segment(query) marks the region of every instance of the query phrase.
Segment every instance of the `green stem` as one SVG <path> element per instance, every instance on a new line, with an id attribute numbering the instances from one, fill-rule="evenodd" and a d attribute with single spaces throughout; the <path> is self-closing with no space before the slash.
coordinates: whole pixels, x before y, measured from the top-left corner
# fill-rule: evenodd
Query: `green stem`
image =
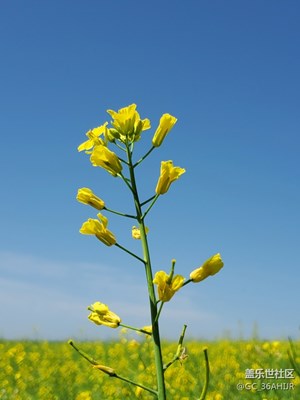
<path id="1" fill-rule="evenodd" d="M 144 264 L 145 264 L 145 260 L 141 258 L 129 250 L 117 243 L 115 243 L 115 246 L 119 247 L 121 249 L 126 252 L 140 261 Z"/>
<path id="2" fill-rule="evenodd" d="M 148 199 L 140 204 L 142 206 L 143 206 L 152 200 L 157 196 L 155 195 L 154 195 Z"/>
<path id="3" fill-rule="evenodd" d="M 123 213 L 110 209 L 106 207 L 104 207 L 104 211 L 105 210 L 112 213 L 122 216 L 130 218 L 136 219 L 136 216 L 135 216 L 128 214 Z"/>
<path id="4" fill-rule="evenodd" d="M 182 346 L 182 344 L 184 339 L 185 333 L 187 326 L 185 325 L 184 324 L 182 332 L 179 339 L 176 353 L 174 357 L 173 357 L 171 361 L 164 365 L 164 371 L 168 368 L 176 361 L 182 359 L 184 359 L 183 354 L 185 349 Z M 187 357 L 186 355 L 185 358 Z"/>
<path id="5" fill-rule="evenodd" d="M 132 330 L 137 331 L 141 333 L 146 334 L 151 336 L 151 333 L 146 331 L 141 328 L 136 328 L 128 325 L 122 324 L 124 323 L 119 323 L 119 326 L 121 326 L 125 328 L 127 328 Z"/>
<path id="6" fill-rule="evenodd" d="M 80 349 L 74 344 L 73 340 L 69 340 L 68 343 L 70 345 L 84 358 L 90 363 L 93 365 L 95 365 L 99 364 L 96 360 L 91 357 L 86 353 Z"/>
<path id="7" fill-rule="evenodd" d="M 158 322 L 160 314 L 162 310 L 164 303 L 165 302 L 161 302 L 160 305 L 159 309 L 157 313 L 156 319 Z M 158 305 L 158 302 L 157 303 Z"/>
<path id="8" fill-rule="evenodd" d="M 208 352 L 207 348 L 204 348 L 203 351 L 204 351 L 205 363 L 205 381 L 204 386 L 202 390 L 201 396 L 200 396 L 199 400 L 205 400 L 208 388 L 209 380 L 209 376 L 210 372 L 208 356 Z"/>
<path id="9" fill-rule="evenodd" d="M 157 314 L 158 314 L 156 297 L 153 283 L 153 279 L 149 249 L 141 205 L 139 198 L 135 179 L 134 168 L 132 163 L 131 152 L 127 145 L 127 154 L 129 166 L 130 177 L 135 206 L 141 235 L 141 240 L 143 252 L 148 290 L 149 298 L 152 327 L 152 334 L 154 349 L 158 390 L 157 391 L 157 400 L 166 400 L 166 393 L 164 377 L 162 354 L 161 347 L 158 321 Z M 139 164 L 150 152 L 149 151 L 135 166 Z"/>
<path id="10" fill-rule="evenodd" d="M 144 220 L 146 216 L 151 209 L 155 203 L 159 196 L 159 194 L 156 194 L 152 202 L 148 208 L 143 215 L 142 219 L 143 218 Z"/>
<path id="11" fill-rule="evenodd" d="M 120 157 L 117 158 L 121 161 L 121 162 L 126 164 L 127 166 L 128 164 L 129 163 Z"/>
<path id="12" fill-rule="evenodd" d="M 125 148 L 120 145 L 115 141 L 113 143 L 120 149 L 125 152 L 126 152 L 126 148 Z M 126 163 L 127 165 L 127 162 Z"/>
<path id="13" fill-rule="evenodd" d="M 121 172 L 117 175 L 121 177 L 127 186 L 134 195 L 133 191 L 133 188 L 131 186 L 128 182 L 128 179 L 121 173 L 123 172 Z"/>
<path id="14" fill-rule="evenodd" d="M 186 285 L 191 282 L 193 282 L 193 280 L 191 279 L 189 279 L 183 283 L 182 287 Z"/>
<path id="15" fill-rule="evenodd" d="M 133 165 L 133 169 L 134 168 L 140 164 L 155 148 L 153 145 L 148 152 L 139 160 Z"/>
<path id="16" fill-rule="evenodd" d="M 133 385 L 141 388 L 153 394 L 157 397 L 157 391 L 143 385 L 121 376 L 117 374 L 114 377 L 124 381 Z"/>

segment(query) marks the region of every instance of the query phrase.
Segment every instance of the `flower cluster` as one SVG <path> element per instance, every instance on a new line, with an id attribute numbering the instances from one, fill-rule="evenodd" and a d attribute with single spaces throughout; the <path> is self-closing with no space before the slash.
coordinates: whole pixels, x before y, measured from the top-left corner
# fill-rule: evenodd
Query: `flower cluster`
<path id="1" fill-rule="evenodd" d="M 149 119 L 141 119 L 139 114 L 136 109 L 136 104 L 132 104 L 117 111 L 111 110 L 107 110 L 108 114 L 112 117 L 111 128 L 108 122 L 90 130 L 86 134 L 88 139 L 78 146 L 78 152 L 84 151 L 90 155 L 90 162 L 94 166 L 103 168 L 113 176 L 124 178 L 122 172 L 123 169 L 122 160 L 117 154 L 108 148 L 108 144 L 118 141 L 127 147 L 140 139 L 142 132 L 151 128 L 151 124 Z M 116 239 L 114 234 L 107 229 L 108 219 L 99 212 L 98 219 L 89 219 L 81 226 L 80 233 L 85 234 L 94 235 L 101 241 L 108 246 L 116 244 Z M 178 179 L 185 171 L 185 169 L 173 166 L 173 161 L 161 161 L 161 169 L 155 191 L 157 196 L 164 194 L 169 190 L 171 183 Z M 163 114 L 161 118 L 152 140 L 153 148 L 158 147 L 162 144 L 166 136 L 177 122 L 176 118 L 169 114 Z M 99 210 L 106 209 L 104 201 L 93 193 L 90 188 L 82 188 L 78 190 L 77 199 L 81 203 L 89 205 Z M 132 227 L 132 237 L 139 240 L 141 236 L 139 227 Z M 148 228 L 146 228 L 146 233 L 148 232 Z"/>
<path id="2" fill-rule="evenodd" d="M 106 110 L 114 120 L 110 122 L 113 127 L 114 128 L 108 129 L 107 136 L 108 140 L 113 142 L 117 139 L 124 143 L 139 141 L 142 131 L 149 129 L 151 127 L 149 119 L 141 119 L 139 114 L 136 110 L 136 103 L 129 106 L 121 109 L 117 112 L 113 110 Z"/>

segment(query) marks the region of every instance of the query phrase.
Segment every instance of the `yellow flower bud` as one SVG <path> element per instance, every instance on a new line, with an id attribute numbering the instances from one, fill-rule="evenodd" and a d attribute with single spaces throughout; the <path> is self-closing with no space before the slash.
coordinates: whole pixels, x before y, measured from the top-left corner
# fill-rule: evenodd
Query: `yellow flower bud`
<path id="1" fill-rule="evenodd" d="M 91 189 L 87 188 L 82 188 L 78 190 L 77 197 L 76 197 L 78 201 L 84 204 L 90 205 L 95 208 L 99 210 L 102 210 L 105 206 L 105 204 L 103 200 L 98 197 L 93 193 Z"/>
<path id="2" fill-rule="evenodd" d="M 113 152 L 109 150 L 106 146 L 102 145 L 99 145 L 95 147 L 91 155 L 90 160 L 93 166 L 98 166 L 103 168 L 107 170 L 111 175 L 116 176 L 120 173 L 122 169 L 122 165 L 117 155 Z"/>
<path id="3" fill-rule="evenodd" d="M 132 236 L 133 238 L 138 240 L 141 239 L 141 233 L 139 228 L 135 226 L 133 226 L 132 229 Z M 146 234 L 148 234 L 149 230 L 149 228 L 147 227 L 145 227 Z"/>
<path id="4" fill-rule="evenodd" d="M 216 273 L 220 271 L 224 264 L 221 258 L 220 253 L 218 253 L 213 256 L 204 262 L 204 264 L 190 273 L 190 279 L 194 282 L 199 282 L 205 279 L 209 276 L 215 275 Z"/>
<path id="5" fill-rule="evenodd" d="M 87 308 L 92 311 L 89 315 L 88 318 L 93 322 L 98 325 L 104 325 L 113 328 L 117 328 L 121 322 L 121 321 L 120 317 L 111 311 L 109 310 L 108 306 L 100 302 L 95 302 L 95 303 L 91 305 L 91 306 Z"/>
<path id="6" fill-rule="evenodd" d="M 94 235 L 101 241 L 108 246 L 114 245 L 116 243 L 116 239 L 113 233 L 107 229 L 108 221 L 108 219 L 100 213 L 97 214 L 99 220 L 95 219 L 88 219 L 88 221 L 84 222 L 80 230 L 80 233 L 90 235 Z"/>
<path id="7" fill-rule="evenodd" d="M 161 195 L 166 193 L 169 189 L 170 186 L 172 182 L 176 180 L 184 173 L 185 173 L 185 169 L 179 167 L 175 167 L 174 168 L 173 163 L 170 159 L 169 161 L 162 161 L 161 164 L 160 175 L 156 188 L 156 193 Z"/>
<path id="8" fill-rule="evenodd" d="M 158 127 L 153 137 L 152 142 L 153 146 L 158 147 L 161 145 L 166 136 L 170 131 L 173 127 L 177 121 L 177 118 L 169 114 L 163 114 L 160 120 L 159 126 Z"/>
<path id="9" fill-rule="evenodd" d="M 107 374 L 112 377 L 117 375 L 116 374 L 116 373 L 114 369 L 113 368 L 101 365 L 94 365 L 93 368 L 97 369 Z"/>
<path id="10" fill-rule="evenodd" d="M 182 286 L 184 281 L 184 277 L 180 275 L 177 275 L 173 276 L 169 275 L 164 271 L 160 271 L 156 273 L 152 283 L 157 284 L 158 290 L 158 296 L 161 301 L 166 302 L 170 300 L 172 298 L 176 291 L 178 291 Z"/>

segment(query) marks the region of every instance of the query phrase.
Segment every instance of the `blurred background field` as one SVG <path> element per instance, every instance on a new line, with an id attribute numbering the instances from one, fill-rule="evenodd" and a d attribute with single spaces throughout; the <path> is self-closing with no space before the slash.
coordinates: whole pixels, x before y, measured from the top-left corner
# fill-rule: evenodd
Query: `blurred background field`
<path id="1" fill-rule="evenodd" d="M 200 396 L 205 374 L 203 348 L 208 347 L 211 373 L 207 400 L 232 400 L 240 398 L 246 399 L 291 400 L 300 398 L 300 379 L 294 371 L 294 379 L 277 378 L 246 379 L 245 374 L 246 369 L 263 370 L 286 370 L 292 368 L 287 353 L 289 346 L 288 341 L 234 340 L 225 339 L 211 342 L 191 341 L 186 343 L 188 357 L 182 363 L 176 362 L 166 372 L 168 398 L 175 400 L 196 400 Z M 18 341 L 0 340 L 0 400 L 93 400 L 154 399 L 151 395 L 135 389 L 130 385 L 110 377 L 95 369 L 65 342 L 29 341 Z M 123 337 L 120 342 L 78 342 L 79 347 L 89 354 L 101 364 L 112 367 L 120 374 L 150 386 L 155 384 L 151 341 L 130 339 Z M 260 389 L 263 384 L 280 385 L 275 389 L 256 391 L 247 390 L 237 391 L 237 384 L 255 383 Z M 165 342 L 163 346 L 165 362 L 169 361 L 176 352 L 177 342 Z M 300 340 L 294 343 L 296 352 L 300 356 Z"/>

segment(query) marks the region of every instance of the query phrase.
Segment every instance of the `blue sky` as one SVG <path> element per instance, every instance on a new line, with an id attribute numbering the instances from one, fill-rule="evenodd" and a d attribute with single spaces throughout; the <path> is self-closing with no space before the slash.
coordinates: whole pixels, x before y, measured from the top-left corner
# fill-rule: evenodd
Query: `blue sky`
<path id="1" fill-rule="evenodd" d="M 177 272 L 185 276 L 213 254 L 220 252 L 225 263 L 221 272 L 201 283 L 186 286 L 165 306 L 161 322 L 164 337 L 176 337 L 185 322 L 188 326 L 187 336 L 211 339 L 225 335 L 251 337 L 257 325 L 260 337 L 271 338 L 299 337 L 299 212 L 300 194 L 299 179 L 300 85 L 299 28 L 300 6 L 298 1 L 185 1 L 162 2 L 120 1 L 57 1 L 47 2 L 14 0 L 2 4 L 0 19 L 1 41 L 0 45 L 1 59 L 0 124 L 2 143 L 1 170 L 2 190 L 0 248 L 0 336 L 10 338 L 30 337 L 52 339 L 118 337 L 117 331 L 95 326 L 87 320 L 87 306 L 96 301 L 107 303 L 126 323 L 141 326 L 149 323 L 144 274 L 140 264 L 117 248 L 108 248 L 92 237 L 80 235 L 78 231 L 83 221 L 96 215 L 94 210 L 75 201 L 77 189 L 84 186 L 90 187 L 112 208 L 127 211 L 132 210 L 131 200 L 121 181 L 99 168 L 92 167 L 87 156 L 77 152 L 77 147 L 85 138 L 85 132 L 109 119 L 106 109 L 117 109 L 136 102 L 141 116 L 150 118 L 153 129 L 146 132 L 136 148 L 139 156 L 148 149 L 160 116 L 167 112 L 178 117 L 178 122 L 161 147 L 151 154 L 142 166 L 138 176 L 140 189 L 145 196 L 152 195 L 159 173 L 160 161 L 171 159 L 187 171 L 156 204 L 147 221 L 154 270 L 169 270 L 171 258 L 177 259 Z M 139 244 L 130 237 L 132 222 L 108 215 L 110 227 L 120 243 L 139 253 Z"/>

